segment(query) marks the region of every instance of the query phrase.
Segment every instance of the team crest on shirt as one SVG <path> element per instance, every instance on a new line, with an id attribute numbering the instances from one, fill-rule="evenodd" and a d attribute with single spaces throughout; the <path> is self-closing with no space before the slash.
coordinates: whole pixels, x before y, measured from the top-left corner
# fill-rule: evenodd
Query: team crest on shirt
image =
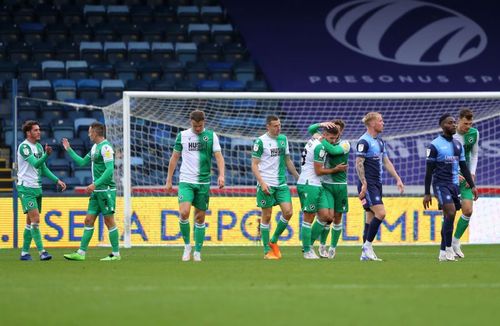
<path id="1" fill-rule="evenodd" d="M 468 138 L 468 142 L 471 143 L 473 143 L 473 138 L 469 137 L 471 138 Z"/>
<path id="2" fill-rule="evenodd" d="M 283 141 L 282 140 L 280 144 L 282 145 L 280 146 L 285 146 L 285 142 Z"/>
<path id="3" fill-rule="evenodd" d="M 314 210 L 315 209 L 315 205 L 314 204 L 310 204 L 309 208 L 311 209 L 309 210 Z"/>
<path id="4" fill-rule="evenodd" d="M 363 152 L 364 148 L 364 144 L 358 144 L 357 147 L 357 151 L 359 152 Z"/>
<path id="5" fill-rule="evenodd" d="M 183 195 L 181 194 L 178 196 L 179 200 L 183 200 Z"/>
<path id="6" fill-rule="evenodd" d="M 203 136 L 203 139 L 206 143 L 208 140 L 208 136 Z"/>
<path id="7" fill-rule="evenodd" d="M 34 206 L 34 202 L 29 202 L 28 205 L 29 207 L 33 207 Z"/>
<path id="8" fill-rule="evenodd" d="M 29 155 L 29 149 L 27 145 L 24 145 L 23 150 L 24 155 Z"/>
<path id="9" fill-rule="evenodd" d="M 261 200 L 261 205 L 265 205 L 266 204 L 266 200 Z"/>

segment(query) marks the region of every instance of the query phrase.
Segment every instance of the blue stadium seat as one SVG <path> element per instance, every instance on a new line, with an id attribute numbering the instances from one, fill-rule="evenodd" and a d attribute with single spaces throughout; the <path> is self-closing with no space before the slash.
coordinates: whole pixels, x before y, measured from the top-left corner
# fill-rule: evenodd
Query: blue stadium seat
<path id="1" fill-rule="evenodd" d="M 72 99 L 76 98 L 76 84 L 74 80 L 70 79 L 57 79 L 52 82 L 52 83 L 55 96 L 56 99 L 60 101 L 64 101 L 68 99 Z"/>
<path id="2" fill-rule="evenodd" d="M 69 60 L 67 61 L 66 62 L 66 72 L 67 78 L 76 80 L 89 78 L 88 77 L 89 73 L 88 72 L 88 65 L 86 61 L 84 60 Z"/>
<path id="3" fill-rule="evenodd" d="M 175 81 L 173 80 L 155 80 L 157 81 L 153 81 L 151 85 L 151 91 L 174 91 L 175 89 Z"/>
<path id="4" fill-rule="evenodd" d="M 10 57 L 10 61 L 14 63 L 26 62 L 26 61 L 30 60 L 32 52 L 32 50 L 31 46 L 26 43 L 25 43 L 18 42 L 13 44 L 9 44 L 8 50 Z"/>
<path id="5" fill-rule="evenodd" d="M 63 42 L 65 42 L 68 36 L 68 32 L 66 26 L 62 24 L 51 24 L 53 25 L 48 25 L 46 29 L 46 42 L 54 46 Z"/>
<path id="6" fill-rule="evenodd" d="M 151 6 L 143 5 L 135 5 L 130 8 L 130 19 L 133 24 L 140 24 L 149 23 L 153 21 L 153 11 Z"/>
<path id="7" fill-rule="evenodd" d="M 188 34 L 190 41 L 196 43 L 198 46 L 202 43 L 208 43 L 210 40 L 210 29 L 209 24 L 198 24 L 192 23 L 188 25 Z"/>
<path id="8" fill-rule="evenodd" d="M 82 11 L 81 7 L 71 4 L 68 2 L 60 5 L 60 12 L 63 13 L 62 17 L 63 23 L 67 26 L 73 25 L 76 24 L 80 24 L 83 22 L 83 18 Z"/>
<path id="9" fill-rule="evenodd" d="M 186 78 L 190 80 L 196 81 L 209 79 L 209 72 L 207 66 L 204 62 L 197 61 L 195 62 L 189 62 L 187 63 L 185 68 L 186 74 Z"/>
<path id="10" fill-rule="evenodd" d="M 160 64 L 159 63 L 151 62 L 140 62 L 138 65 L 138 72 L 142 80 L 144 80 L 148 82 L 150 82 L 154 80 L 159 80 L 161 77 L 162 72 L 162 68 Z"/>
<path id="11" fill-rule="evenodd" d="M 34 120 L 38 120 L 39 108 L 37 105 L 19 105 L 18 110 L 18 121 Z"/>
<path id="12" fill-rule="evenodd" d="M 178 21 L 182 24 L 196 23 L 200 21 L 200 11 L 198 7 L 199 6 L 178 6 L 177 9 L 177 17 Z"/>
<path id="13" fill-rule="evenodd" d="M 44 103 L 42 103 L 41 106 L 40 112 L 41 116 L 41 120 L 42 119 L 46 121 L 51 121 L 51 124 L 54 125 L 54 121 L 57 121 L 64 120 L 65 116 L 64 108 L 62 106 Z"/>
<path id="14" fill-rule="evenodd" d="M 17 91 L 17 96 L 25 96 L 25 97 L 29 96 L 28 85 L 27 81 L 23 80 L 18 80 Z M 7 79 L 4 83 L 5 94 L 7 99 L 11 99 L 12 97 L 12 81 Z M 5 101 L 2 103 L 0 103 L 0 105 L 4 104 L 9 104 L 9 101 Z M 10 109 L 10 106 L 6 106 L 9 107 Z"/>
<path id="15" fill-rule="evenodd" d="M 80 118 L 87 118 L 88 116 L 87 112 L 84 110 L 77 110 L 76 108 L 70 107 L 72 108 L 68 107 L 64 110 L 66 114 L 68 120 L 73 121 Z"/>
<path id="16" fill-rule="evenodd" d="M 106 63 L 102 63 L 98 64 L 94 64 L 90 65 L 90 73 L 92 78 L 101 80 L 106 79 L 113 79 L 114 77 L 114 69 L 112 64 Z"/>
<path id="17" fill-rule="evenodd" d="M 115 29 L 115 25 L 111 23 L 103 23 L 96 25 L 93 29 L 94 37 L 94 41 L 103 42 L 111 42 L 115 41 L 116 35 Z"/>
<path id="18" fill-rule="evenodd" d="M 90 5 L 86 4 L 83 9 L 83 11 L 85 18 L 87 24 L 92 27 L 98 24 L 105 22 L 106 18 L 106 9 L 104 5 Z"/>
<path id="19" fill-rule="evenodd" d="M 62 125 L 56 125 L 52 127 L 53 137 L 59 141 L 63 138 L 72 139 L 74 138 L 74 129 L 72 126 Z"/>
<path id="20" fill-rule="evenodd" d="M 151 51 L 149 42 L 129 42 L 128 45 L 128 60 L 131 61 L 146 61 L 150 59 L 150 55 Z"/>
<path id="21" fill-rule="evenodd" d="M 252 92 L 265 92 L 270 90 L 270 89 L 267 84 L 264 80 L 252 80 L 254 81 L 249 81 L 246 83 L 247 91 Z"/>
<path id="22" fill-rule="evenodd" d="M 254 64 L 251 62 L 240 62 L 235 64 L 234 69 L 234 73 L 235 79 L 244 82 L 255 80 L 256 69 Z"/>
<path id="23" fill-rule="evenodd" d="M 126 59 L 127 55 L 127 48 L 125 43 L 123 42 L 105 42 L 104 45 L 104 54 L 107 62 L 113 64 L 117 62 L 123 61 Z"/>
<path id="24" fill-rule="evenodd" d="M 150 90 L 149 87 L 150 87 L 148 82 L 141 80 L 135 80 L 131 79 L 126 82 L 126 90 L 133 91 L 146 91 Z"/>
<path id="25" fill-rule="evenodd" d="M 78 97 L 87 101 L 90 102 L 99 98 L 100 98 L 100 87 L 101 89 L 100 81 L 96 79 L 82 79 L 77 82 L 77 85 Z"/>
<path id="26" fill-rule="evenodd" d="M 223 81 L 224 80 L 230 80 L 232 76 L 232 64 L 228 62 L 208 62 L 207 65 L 209 71 L 211 75 L 212 79 L 217 80 Z"/>
<path id="27" fill-rule="evenodd" d="M 178 80 L 180 81 L 176 81 L 176 91 L 197 91 L 196 82 L 189 80 Z"/>
<path id="28" fill-rule="evenodd" d="M 212 26 L 211 24 L 212 41 L 219 44 L 223 44 L 231 42 L 234 40 L 234 30 L 231 24 L 213 24 Z"/>
<path id="29" fill-rule="evenodd" d="M 206 23 L 213 24 L 219 24 L 223 22 L 224 20 L 224 13 L 221 7 L 219 6 L 202 6 L 200 10 L 200 12 L 201 20 Z"/>
<path id="30" fill-rule="evenodd" d="M 90 117 L 91 118 L 102 123 L 104 123 L 104 115 L 102 111 L 100 110 L 92 110 L 89 115 Z M 108 105 L 109 101 L 105 104 L 102 106 Z"/>
<path id="31" fill-rule="evenodd" d="M 122 94 L 125 88 L 124 82 L 121 80 L 103 80 L 101 84 L 101 91 L 103 98 L 111 102 L 114 102 L 122 98 Z"/>
<path id="32" fill-rule="evenodd" d="M 171 42 L 186 42 L 188 38 L 187 37 L 187 25 L 172 23 L 173 24 L 168 24 L 165 28 L 165 37 L 166 41 Z"/>
<path id="33" fill-rule="evenodd" d="M 165 23 L 169 25 L 177 22 L 176 6 L 173 3 L 169 2 L 170 5 L 164 5 L 162 4 L 154 6 L 154 10 L 153 14 L 154 18 L 154 21 L 160 23 Z"/>
<path id="34" fill-rule="evenodd" d="M 169 42 L 153 42 L 151 46 L 151 59 L 152 61 L 163 62 L 165 61 L 174 59 L 174 48 L 173 43 Z"/>
<path id="35" fill-rule="evenodd" d="M 48 80 L 61 79 L 66 77 L 66 73 L 65 64 L 63 61 L 55 60 L 49 60 L 47 61 L 43 61 L 41 65 L 42 69 L 43 77 Z"/>
<path id="36" fill-rule="evenodd" d="M 21 34 L 19 28 L 14 24 L 7 23 L 5 24 L 0 25 L 0 41 L 10 44 L 18 42 L 21 38 Z"/>
<path id="37" fill-rule="evenodd" d="M 77 60 L 80 58 L 79 45 L 73 42 L 64 42 L 57 45 L 55 59 L 58 60 L 66 61 L 71 60 Z"/>
<path id="38" fill-rule="evenodd" d="M 107 18 L 110 23 L 124 23 L 129 21 L 129 7 L 126 5 L 108 5 L 107 8 Z"/>
<path id="39" fill-rule="evenodd" d="M 247 49 L 243 44 L 239 43 L 227 43 L 223 45 L 224 60 L 230 62 L 240 62 L 246 60 L 248 57 L 248 53 Z"/>
<path id="40" fill-rule="evenodd" d="M 33 8 L 25 7 L 21 7 L 16 10 L 12 12 L 14 24 L 15 23 L 19 24 L 33 22 L 35 21 L 35 12 Z"/>
<path id="41" fill-rule="evenodd" d="M 175 49 L 177 57 L 177 61 L 178 60 L 184 63 L 196 61 L 197 59 L 197 47 L 195 43 L 189 42 L 188 43 L 182 42 L 177 42 L 175 45 Z"/>
<path id="42" fill-rule="evenodd" d="M 184 65 L 182 62 L 173 60 L 172 61 L 168 61 L 163 64 L 163 79 L 166 80 L 174 80 L 172 81 L 182 80 L 184 77 Z"/>
<path id="43" fill-rule="evenodd" d="M 197 89 L 200 91 L 220 91 L 220 86 L 221 88 L 220 82 L 215 80 L 199 80 L 197 84 Z"/>
<path id="44" fill-rule="evenodd" d="M 45 25 L 41 23 L 35 22 L 29 22 L 24 23 L 21 23 L 19 26 L 25 42 L 29 44 L 32 44 L 40 42 L 43 40 L 45 29 Z"/>
<path id="45" fill-rule="evenodd" d="M 142 40 L 148 42 L 159 42 L 163 41 L 164 37 L 164 32 L 165 28 L 163 24 L 159 23 L 146 23 L 141 26 Z"/>
<path id="46" fill-rule="evenodd" d="M 43 24 L 46 25 L 51 24 L 55 24 L 57 21 L 58 17 L 58 13 L 57 8 L 48 4 L 39 4 L 36 8 L 35 10 L 38 17 L 38 21 Z"/>
<path id="47" fill-rule="evenodd" d="M 95 119 L 91 118 L 78 118 L 74 120 L 74 129 L 76 133 L 77 138 L 82 139 L 88 139 L 88 131 L 89 127 L 92 123 L 96 121 Z"/>
<path id="48" fill-rule="evenodd" d="M 1 61 L 0 64 L 0 81 L 5 81 L 10 80 L 17 77 L 17 64 L 12 64 L 11 62 L 5 61 Z"/>
<path id="49" fill-rule="evenodd" d="M 40 42 L 32 45 L 32 61 L 36 62 L 40 62 L 50 60 L 55 60 L 55 46 L 50 43 Z"/>
<path id="50" fill-rule="evenodd" d="M 120 24 L 115 24 L 116 28 L 117 36 L 117 41 L 130 42 L 135 42 L 140 41 L 140 35 L 141 37 L 140 28 L 136 25 L 135 25 L 124 23 L 118 23 Z"/>
<path id="51" fill-rule="evenodd" d="M 70 27 L 70 33 L 72 37 L 72 41 L 78 44 L 82 42 L 89 42 L 91 41 L 93 36 L 92 31 L 87 25 L 79 24 L 75 24 Z"/>
<path id="52" fill-rule="evenodd" d="M 221 61 L 222 56 L 221 47 L 219 44 L 215 43 L 203 43 L 198 46 L 199 59 L 206 62 L 213 61 Z"/>
<path id="53" fill-rule="evenodd" d="M 51 84 L 49 80 L 31 80 L 28 82 L 28 86 L 29 96 L 34 97 L 32 98 L 52 99 L 52 88 Z"/>
<path id="54" fill-rule="evenodd" d="M 39 63 L 35 62 L 23 62 L 25 63 L 20 63 L 18 66 L 18 78 L 21 79 L 27 80 L 36 79 L 41 79 L 42 77 L 42 73 L 41 66 Z"/>
<path id="55" fill-rule="evenodd" d="M 135 80 L 137 77 L 137 69 L 134 64 L 132 64 L 128 62 L 120 62 L 116 64 L 115 65 L 115 72 L 116 78 L 120 79 L 126 83 L 129 80 Z"/>
<path id="56" fill-rule="evenodd" d="M 222 91 L 237 92 L 241 92 L 246 90 L 245 87 L 245 83 L 244 83 L 240 81 L 227 80 L 222 82 L 221 89 Z"/>
<path id="57" fill-rule="evenodd" d="M 102 61 L 103 57 L 103 47 L 101 43 L 102 42 L 81 42 L 80 45 L 80 57 L 81 59 L 91 63 L 98 62 Z"/>

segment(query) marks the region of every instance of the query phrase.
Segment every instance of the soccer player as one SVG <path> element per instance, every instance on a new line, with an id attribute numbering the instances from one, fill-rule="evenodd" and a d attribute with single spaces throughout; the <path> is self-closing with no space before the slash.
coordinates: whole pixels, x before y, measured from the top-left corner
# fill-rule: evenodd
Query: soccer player
<path id="1" fill-rule="evenodd" d="M 26 214 L 26 225 L 23 236 L 23 245 L 20 260 L 27 261 L 32 259 L 29 250 L 32 239 L 35 243 L 41 260 L 50 260 L 52 257 L 44 248 L 39 227 L 40 219 L 40 213 L 42 206 L 42 176 L 46 176 L 61 187 L 63 192 L 66 188 L 66 184 L 52 173 L 48 168 L 45 163 L 48 157 L 52 152 L 52 148 L 46 144 L 45 151 L 39 142 L 41 135 L 39 123 L 37 121 L 29 120 L 23 124 L 22 129 L 26 138 L 19 146 L 17 152 L 18 169 L 17 176 L 17 190 L 21 199 L 23 213 Z"/>
<path id="2" fill-rule="evenodd" d="M 214 131 L 205 129 L 205 115 L 203 111 L 195 110 L 190 113 L 191 128 L 178 133 L 169 163 L 166 184 L 167 191 L 171 191 L 173 175 L 179 159 L 182 157 L 178 195 L 180 218 L 179 223 L 182 236 L 185 245 L 181 261 L 187 261 L 191 259 L 190 229 L 189 218 L 192 205 L 194 206 L 195 228 L 194 227 L 195 248 L 192 259 L 197 262 L 201 261 L 201 251 L 205 236 L 205 217 L 209 204 L 209 198 L 211 174 L 211 166 L 212 156 L 215 157 L 219 174 L 218 179 L 218 187 L 223 189 L 225 181 L 224 159 L 222 155 L 218 137 Z"/>
<path id="3" fill-rule="evenodd" d="M 327 151 L 332 152 L 334 147 L 330 145 L 337 140 L 339 133 L 337 126 L 324 128 L 321 138 L 312 137 L 305 146 L 302 155 L 302 167 L 297 186 L 301 207 L 304 214 L 301 233 L 305 259 L 319 259 L 311 245 L 312 240 L 320 234 L 324 228 L 330 217 L 329 206 L 325 188 L 321 184 L 321 177 L 339 171 L 333 168 L 325 168 L 324 165 Z M 313 230 L 311 225 L 316 214 L 318 223 L 315 223 Z M 321 141 L 325 139 L 328 143 L 326 148 Z"/>
<path id="4" fill-rule="evenodd" d="M 331 221 L 328 222 L 321 231 L 320 238 L 319 254 L 321 258 L 326 258 L 333 259 L 336 254 L 336 249 L 342 230 L 342 215 L 348 212 L 347 170 L 350 147 L 349 141 L 341 140 L 340 138 L 345 128 L 344 120 L 338 119 L 331 122 L 325 122 L 309 126 L 308 130 L 311 135 L 316 135 L 320 127 L 325 128 L 335 126 L 339 129 L 339 137 L 333 145 L 339 145 L 341 150 L 339 155 L 334 155 L 327 153 L 325 164 L 325 168 L 335 168 L 337 172 L 327 175 L 322 176 L 322 185 L 325 189 L 325 193 L 329 204 Z M 332 236 L 331 237 L 330 248 L 327 249 L 326 240 L 333 220 Z M 330 144 L 324 138 L 321 143 L 326 147 Z M 313 231 L 315 228 L 315 224 L 320 222 L 317 219 L 313 225 Z"/>
<path id="5" fill-rule="evenodd" d="M 460 209 L 459 180 L 459 169 L 466 182 L 469 184 L 474 200 L 477 200 L 478 193 L 471 175 L 466 163 L 463 146 L 453 136 L 456 131 L 456 120 L 448 113 L 441 116 L 439 120 L 439 124 L 443 131 L 443 134 L 434 139 L 427 151 L 427 158 L 425 182 L 425 193 L 423 201 L 424 208 L 427 209 L 432 205 L 432 198 L 430 194 L 431 180 L 433 187 L 433 191 L 438 200 L 439 207 L 443 212 L 444 221 L 442 226 L 441 235 L 442 239 L 438 261 L 456 261 L 455 253 L 452 247 L 452 238 L 454 221 L 456 210 Z"/>
<path id="6" fill-rule="evenodd" d="M 281 133 L 281 123 L 279 118 L 275 115 L 271 115 L 266 118 L 266 126 L 267 132 L 255 140 L 253 147 L 251 169 L 257 180 L 257 192 L 256 196 L 257 204 L 262 210 L 260 229 L 262 242 L 264 247 L 264 259 L 281 259 L 281 253 L 277 243 L 279 237 L 286 228 L 293 213 L 290 190 L 286 182 L 286 168 L 297 180 L 299 175 L 290 157 L 289 147 L 287 137 Z M 274 205 L 279 205 L 281 209 L 282 214 L 273 235 L 270 240 L 270 235 L 269 225 L 271 218 L 272 210 Z"/>
<path id="7" fill-rule="evenodd" d="M 362 120 L 365 125 L 367 130 L 360 138 L 357 143 L 356 150 L 356 161 L 355 165 L 359 180 L 358 185 L 359 198 L 366 212 L 366 217 L 363 238 L 362 254 L 359 260 L 371 260 L 380 261 L 373 250 L 372 243 L 386 214 L 385 208 L 382 198 L 382 165 L 384 165 L 386 170 L 393 176 L 396 181 L 397 186 L 400 193 L 404 193 L 404 185 L 401 179 L 388 156 L 385 147 L 385 143 L 378 135 L 383 132 L 384 126 L 384 122 L 381 114 L 377 112 L 368 112 Z"/>
<path id="8" fill-rule="evenodd" d="M 90 196 L 86 217 L 84 223 L 84 232 L 80 244 L 80 248 L 75 252 L 63 255 L 68 260 L 84 261 L 89 244 L 94 232 L 94 224 L 97 217 L 101 212 L 104 217 L 104 221 L 108 229 L 108 234 L 112 249 L 112 253 L 99 260 L 104 261 L 117 261 L 122 259 L 119 250 L 119 233 L 115 221 L 114 216 L 116 200 L 116 188 L 114 178 L 114 151 L 110 142 L 105 137 L 105 126 L 98 122 L 93 122 L 89 128 L 88 135 L 93 145 L 89 153 L 83 158 L 78 155 L 71 147 L 69 141 L 65 138 L 62 139 L 63 146 L 73 160 L 80 166 L 85 166 L 91 164 L 92 178 L 93 182 L 84 189 Z"/>
<path id="9" fill-rule="evenodd" d="M 473 121 L 473 111 L 467 108 L 463 108 L 459 113 L 457 132 L 452 136 L 463 145 L 464 151 L 465 159 L 473 180 L 475 182 L 475 177 L 478 159 L 478 149 L 479 133 L 477 129 L 472 127 Z M 459 175 L 460 184 L 461 204 L 462 214 L 457 224 L 454 236 L 452 240 L 452 247 L 456 255 L 460 258 L 464 258 L 464 254 L 461 249 L 460 243 L 460 239 L 467 228 L 473 211 L 473 194 L 470 186 L 465 180 L 463 176 Z"/>

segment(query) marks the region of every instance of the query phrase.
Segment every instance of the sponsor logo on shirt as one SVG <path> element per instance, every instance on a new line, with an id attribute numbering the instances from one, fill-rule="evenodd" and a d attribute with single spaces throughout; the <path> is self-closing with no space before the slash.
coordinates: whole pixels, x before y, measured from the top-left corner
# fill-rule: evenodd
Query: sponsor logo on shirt
<path id="1" fill-rule="evenodd" d="M 206 149 L 206 143 L 194 142 L 189 142 L 188 145 L 188 151 L 202 151 Z"/>
<path id="2" fill-rule="evenodd" d="M 284 154 L 284 148 L 270 148 L 270 156 L 273 157 L 279 156 Z"/>

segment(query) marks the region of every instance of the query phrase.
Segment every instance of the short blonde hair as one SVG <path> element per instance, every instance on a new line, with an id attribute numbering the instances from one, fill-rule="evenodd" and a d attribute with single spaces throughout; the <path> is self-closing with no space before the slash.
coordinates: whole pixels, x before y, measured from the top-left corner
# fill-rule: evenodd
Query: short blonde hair
<path id="1" fill-rule="evenodd" d="M 375 119 L 379 116 L 381 116 L 382 115 L 378 112 L 369 112 L 363 117 L 362 122 L 366 125 L 364 126 L 368 126 L 371 121 Z"/>

